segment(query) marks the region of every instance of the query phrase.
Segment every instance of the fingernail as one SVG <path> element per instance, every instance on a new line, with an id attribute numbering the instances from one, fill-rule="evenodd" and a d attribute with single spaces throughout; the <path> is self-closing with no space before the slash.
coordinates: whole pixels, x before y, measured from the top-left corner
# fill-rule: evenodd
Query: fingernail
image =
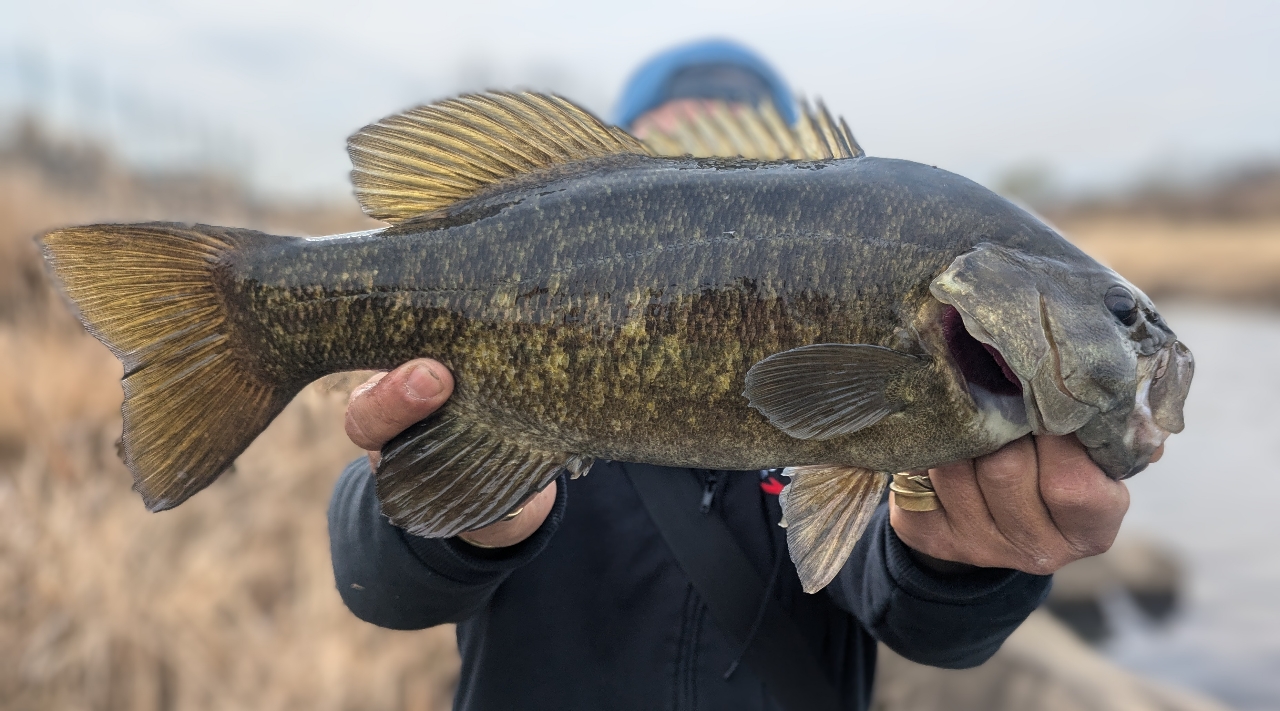
<path id="1" fill-rule="evenodd" d="M 424 365 L 417 365 L 411 370 L 406 379 L 406 386 L 410 396 L 422 400 L 432 399 L 440 394 L 443 389 L 443 384 L 431 369 Z"/>

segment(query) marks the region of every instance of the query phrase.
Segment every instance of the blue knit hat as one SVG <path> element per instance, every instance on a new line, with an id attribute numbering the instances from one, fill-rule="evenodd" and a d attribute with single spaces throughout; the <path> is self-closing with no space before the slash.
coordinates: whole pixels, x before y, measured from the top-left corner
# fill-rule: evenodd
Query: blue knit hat
<path id="1" fill-rule="evenodd" d="M 758 102 L 766 94 L 788 124 L 796 122 L 796 108 L 793 96 L 785 81 L 762 58 L 742 45 L 726 40 L 703 40 L 672 48 L 653 57 L 640 66 L 628 80 L 615 109 L 615 124 L 625 128 L 630 126 L 638 117 L 670 100 L 680 98 L 704 98 Z M 715 82 L 717 70 L 723 77 L 726 71 L 747 80 L 737 82 L 740 86 L 729 87 Z M 754 92 L 752 83 L 760 88 Z"/>

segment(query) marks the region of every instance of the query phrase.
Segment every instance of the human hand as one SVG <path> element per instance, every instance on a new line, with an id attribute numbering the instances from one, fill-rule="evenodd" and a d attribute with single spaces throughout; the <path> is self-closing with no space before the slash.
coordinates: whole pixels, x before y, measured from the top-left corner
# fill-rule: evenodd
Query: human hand
<path id="1" fill-rule="evenodd" d="M 417 359 L 406 363 L 391 371 L 376 374 L 351 393 L 346 413 L 345 429 L 352 442 L 366 451 L 373 469 L 379 464 L 381 448 L 399 433 L 433 413 L 445 403 L 452 393 L 454 382 L 448 369 L 434 359 Z M 556 496 L 556 482 L 529 498 L 516 515 L 482 528 L 460 534 L 459 538 L 477 547 L 490 548 L 511 546 L 526 539 L 539 528 L 553 507 Z"/>
<path id="2" fill-rule="evenodd" d="M 1093 463 L 1074 435 L 1019 438 L 996 452 L 977 459 L 954 462 L 928 471 L 942 508 L 926 512 L 906 511 L 891 503 L 890 522 L 899 538 L 912 549 L 934 559 L 983 567 L 1010 568 L 1041 575 L 1051 574 L 1074 560 L 1106 552 L 1113 543 L 1130 500 L 1126 484 L 1110 479 Z M 1161 457 L 1161 448 L 1152 461 Z"/>

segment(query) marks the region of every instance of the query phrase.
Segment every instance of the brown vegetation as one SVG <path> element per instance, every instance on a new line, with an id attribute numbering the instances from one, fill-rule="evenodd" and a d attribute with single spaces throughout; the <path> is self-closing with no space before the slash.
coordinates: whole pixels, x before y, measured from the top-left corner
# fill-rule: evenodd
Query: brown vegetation
<path id="1" fill-rule="evenodd" d="M 1222 173 L 1213 178 L 1182 184 L 1147 183 L 1125 192 L 1047 207 L 1048 215 L 1083 249 L 1124 275 L 1154 298 L 1193 298 L 1280 305 L 1280 164 L 1258 163 Z"/>
<path id="2" fill-rule="evenodd" d="M 1260 161 L 1198 179 L 1173 182 L 1160 178 L 1150 179 L 1130 189 L 1106 195 L 1089 197 L 1047 208 L 1058 217 L 1156 219 L 1179 222 L 1239 222 L 1280 220 L 1280 163 Z"/>
<path id="3" fill-rule="evenodd" d="M 1239 220 L 1175 220 L 1168 216 L 1126 217 L 1105 217 L 1076 218 L 1062 223 L 1063 232 L 1084 250 L 1122 274 L 1154 299 L 1193 298 L 1280 305 L 1280 217 Z"/>
<path id="4" fill-rule="evenodd" d="M 377 629 L 354 618 L 340 602 L 330 570 L 325 515 L 328 494 L 342 464 L 359 454 L 342 433 L 342 409 L 351 378 L 312 385 L 237 462 L 236 469 L 179 509 L 161 514 L 146 513 L 114 448 L 120 431 L 120 366 L 105 348 L 83 333 L 46 285 L 31 238 L 42 230 L 70 223 L 133 219 L 194 219 L 248 225 L 298 234 L 359 229 L 365 222 L 356 209 L 269 209 L 213 182 L 192 177 L 178 195 L 165 192 L 100 158 L 70 170 L 99 170 L 98 179 L 63 183 L 69 160 L 51 146 L 27 146 L 26 154 L 0 159 L 0 415 L 0 707 L 7 709 L 447 709 L 458 666 L 451 629 L 409 633 Z"/>

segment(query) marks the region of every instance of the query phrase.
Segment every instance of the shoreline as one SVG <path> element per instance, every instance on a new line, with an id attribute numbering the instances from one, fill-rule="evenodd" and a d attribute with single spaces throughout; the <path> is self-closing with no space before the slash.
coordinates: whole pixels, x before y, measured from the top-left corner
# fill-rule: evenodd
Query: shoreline
<path id="1" fill-rule="evenodd" d="M 1155 300 L 1197 300 L 1218 303 L 1280 307 L 1280 219 L 1237 221 L 1215 220 L 1175 220 L 1156 218 L 1109 218 L 1066 218 L 1057 224 L 1064 236 L 1093 257 L 1123 275 Z"/>

